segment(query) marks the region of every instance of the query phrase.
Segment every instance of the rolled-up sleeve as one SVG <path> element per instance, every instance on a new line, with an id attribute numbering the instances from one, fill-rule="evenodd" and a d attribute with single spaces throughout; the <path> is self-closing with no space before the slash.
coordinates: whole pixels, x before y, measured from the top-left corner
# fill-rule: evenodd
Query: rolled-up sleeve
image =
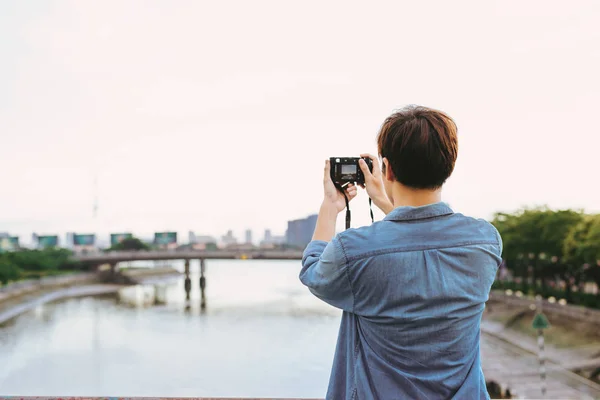
<path id="1" fill-rule="evenodd" d="M 338 239 L 334 238 L 331 242 L 319 241 L 316 240 L 309 243 L 303 254 L 302 265 L 302 269 L 300 273 L 300 280 L 317 297 L 329 304 L 345 311 L 353 312 L 354 304 L 354 298 L 348 271 L 348 265 L 344 252 Z"/>

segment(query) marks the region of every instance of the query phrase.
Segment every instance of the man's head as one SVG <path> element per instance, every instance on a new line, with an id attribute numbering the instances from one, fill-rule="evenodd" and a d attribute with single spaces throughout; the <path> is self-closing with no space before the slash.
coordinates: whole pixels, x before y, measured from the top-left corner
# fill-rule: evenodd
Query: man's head
<path id="1" fill-rule="evenodd" d="M 458 152 L 457 127 L 453 120 L 447 115 L 440 111 L 419 106 L 408 106 L 396 112 L 386 119 L 382 126 L 377 139 L 379 154 L 382 158 L 382 169 L 387 195 L 391 198 L 392 184 L 398 182 L 407 188 L 414 189 L 437 190 L 442 186 L 453 171 Z"/>

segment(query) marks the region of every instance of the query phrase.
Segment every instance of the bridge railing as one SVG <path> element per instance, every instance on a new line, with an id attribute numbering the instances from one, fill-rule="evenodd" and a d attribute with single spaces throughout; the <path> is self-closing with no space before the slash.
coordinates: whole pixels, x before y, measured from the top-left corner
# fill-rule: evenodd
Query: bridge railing
<path id="1" fill-rule="evenodd" d="M 5 397 L 0 396 L 0 400 L 54 400 L 323 400 L 312 398 L 313 399 L 301 398 L 235 398 L 213 397 L 66 397 L 62 396 L 58 397 L 46 397 L 42 396 L 32 397 L 15 396 Z"/>
<path id="2" fill-rule="evenodd" d="M 192 250 L 188 249 L 184 250 L 169 249 L 167 250 L 131 251 L 91 252 L 76 254 L 74 258 L 80 261 L 107 262 L 108 263 L 113 262 L 143 260 L 195 259 L 235 259 L 239 258 L 250 259 L 302 259 L 303 250 L 266 250 L 262 249 L 244 250 L 237 249 L 233 250 L 226 249 L 220 250 Z"/>

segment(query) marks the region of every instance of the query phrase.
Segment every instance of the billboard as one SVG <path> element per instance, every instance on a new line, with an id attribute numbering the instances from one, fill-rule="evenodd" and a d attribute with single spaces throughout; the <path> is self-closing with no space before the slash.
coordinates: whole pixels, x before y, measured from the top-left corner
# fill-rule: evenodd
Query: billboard
<path id="1" fill-rule="evenodd" d="M 154 244 L 159 245 L 163 245 L 176 244 L 177 242 L 177 232 L 156 232 L 154 235 Z"/>
<path id="2" fill-rule="evenodd" d="M 0 253 L 3 252 L 10 251 L 14 251 L 19 249 L 19 238 L 17 237 L 3 237 L 1 238 L 0 239 Z"/>
<path id="3" fill-rule="evenodd" d="M 58 245 L 58 236 L 56 235 L 52 235 L 48 236 L 37 236 L 37 239 L 38 247 L 42 248 L 51 247 L 57 247 Z"/>
<path id="4" fill-rule="evenodd" d="M 113 246 L 123 241 L 123 240 L 132 238 L 134 236 L 130 233 L 113 233 L 115 234 L 110 234 L 110 242 L 111 246 Z"/>
<path id="5" fill-rule="evenodd" d="M 95 235 L 93 234 L 73 234 L 73 245 L 78 246 L 93 246 L 95 242 Z"/>

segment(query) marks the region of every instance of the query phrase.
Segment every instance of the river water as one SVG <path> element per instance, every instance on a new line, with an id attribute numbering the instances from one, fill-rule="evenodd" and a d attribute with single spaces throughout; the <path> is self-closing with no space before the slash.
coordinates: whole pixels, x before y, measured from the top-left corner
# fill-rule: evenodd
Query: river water
<path id="1" fill-rule="evenodd" d="M 91 396 L 213 396 L 236 397 L 323 397 L 326 391 L 341 312 L 314 298 L 298 279 L 300 261 L 234 260 L 206 261 L 206 309 L 200 308 L 199 264 L 191 262 L 192 288 L 190 301 L 186 302 L 183 277 L 167 283 L 122 289 L 117 296 L 74 299 L 42 306 L 13 320 L 0 329 L 0 395 Z M 169 263 L 176 268 L 183 271 L 183 263 Z"/>

